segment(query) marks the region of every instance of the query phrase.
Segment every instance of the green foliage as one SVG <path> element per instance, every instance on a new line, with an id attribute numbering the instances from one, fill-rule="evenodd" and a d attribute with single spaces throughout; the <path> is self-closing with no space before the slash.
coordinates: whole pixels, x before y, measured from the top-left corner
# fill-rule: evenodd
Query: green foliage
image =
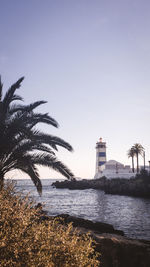
<path id="1" fill-rule="evenodd" d="M 42 191 L 42 185 L 39 176 L 37 165 L 45 166 L 53 169 L 57 171 L 69 179 L 72 179 L 73 175 L 71 171 L 61 162 L 56 158 L 55 153 L 58 149 L 58 145 L 70 151 L 73 150 L 70 144 L 65 141 L 59 137 L 44 133 L 36 129 L 37 123 L 43 123 L 54 126 L 54 127 L 58 127 L 56 120 L 49 116 L 48 113 L 42 114 L 34 111 L 37 107 L 46 103 L 45 101 L 37 101 L 28 105 L 18 104 L 18 101 L 23 101 L 22 97 L 15 93 L 17 89 L 19 89 L 24 78 L 23 77 L 10 87 L 2 99 L 2 90 L 3 86 L 0 79 L 0 180 L 1 188 L 3 185 L 3 181 L 5 177 L 6 173 L 14 169 L 18 169 L 30 176 L 38 191 L 40 194 Z"/>
<path id="2" fill-rule="evenodd" d="M 88 267 L 92 266 L 96 267 L 100 265 L 97 259 L 98 254 L 94 252 L 93 242 L 88 235 L 80 235 L 77 231 L 73 229 L 71 223 L 66 227 L 58 223 L 57 220 L 53 219 L 46 221 L 42 221 L 39 214 L 40 214 L 38 209 L 34 207 L 34 203 L 26 197 L 22 197 L 21 195 L 15 193 L 11 183 L 0 191 L 0 267 L 39 267 Z"/>
<path id="3" fill-rule="evenodd" d="M 136 179 L 140 179 L 144 182 L 150 184 L 150 175 L 148 171 L 144 169 L 142 169 L 141 168 L 140 173 L 136 174 L 136 178 L 135 176 Z"/>

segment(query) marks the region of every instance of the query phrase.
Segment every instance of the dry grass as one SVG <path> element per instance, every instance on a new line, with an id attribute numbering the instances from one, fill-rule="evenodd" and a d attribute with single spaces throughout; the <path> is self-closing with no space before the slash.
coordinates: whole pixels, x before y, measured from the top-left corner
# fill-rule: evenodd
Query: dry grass
<path id="1" fill-rule="evenodd" d="M 0 191 L 0 266 L 11 267 L 34 267 L 32 266 L 41 267 L 84 267 L 82 266 L 91 267 L 95 267 L 99 266 L 99 262 L 97 259 L 98 254 L 95 254 L 91 238 L 87 235 L 80 236 L 72 228 L 71 224 L 66 227 L 59 224 L 56 220 L 46 221 L 39 221 L 39 211 L 34 208 L 34 204 L 28 198 L 23 197 L 15 192 L 12 184 L 7 184 L 4 189 Z"/>

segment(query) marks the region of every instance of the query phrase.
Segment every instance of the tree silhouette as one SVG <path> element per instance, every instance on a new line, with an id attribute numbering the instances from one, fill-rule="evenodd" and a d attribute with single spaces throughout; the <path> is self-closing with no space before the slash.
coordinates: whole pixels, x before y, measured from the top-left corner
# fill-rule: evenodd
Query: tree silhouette
<path id="1" fill-rule="evenodd" d="M 132 160 L 132 170 L 133 174 L 135 170 L 134 169 L 134 160 L 135 152 L 133 147 L 132 146 L 130 150 L 129 148 L 128 154 L 127 152 L 129 159 L 131 156 Z"/>
<path id="2" fill-rule="evenodd" d="M 136 156 L 137 160 L 137 173 L 139 173 L 139 155 L 142 155 L 143 156 L 144 149 L 142 145 L 138 143 L 136 143 L 136 145 L 135 143 L 133 147 L 132 147 Z"/>
<path id="3" fill-rule="evenodd" d="M 60 161 L 56 158 L 55 153 L 59 146 L 63 147 L 71 152 L 73 150 L 70 144 L 66 142 L 62 139 L 56 136 L 44 133 L 37 129 L 36 127 L 38 123 L 43 123 L 58 127 L 56 120 L 49 116 L 48 113 L 43 114 L 34 112 L 34 109 L 41 105 L 46 103 L 46 101 L 37 101 L 28 105 L 18 104 L 18 101 L 24 101 L 20 95 L 16 94 L 16 90 L 19 89 L 24 78 L 23 76 L 15 83 L 10 87 L 2 99 L 2 91 L 3 85 L 0 78 L 0 182 L 2 187 L 6 173 L 14 169 L 18 169 L 25 173 L 29 175 L 37 189 L 40 195 L 42 192 L 42 186 L 37 168 L 37 165 L 46 166 L 51 168 L 57 171 L 69 179 L 73 179 L 73 173 Z"/>

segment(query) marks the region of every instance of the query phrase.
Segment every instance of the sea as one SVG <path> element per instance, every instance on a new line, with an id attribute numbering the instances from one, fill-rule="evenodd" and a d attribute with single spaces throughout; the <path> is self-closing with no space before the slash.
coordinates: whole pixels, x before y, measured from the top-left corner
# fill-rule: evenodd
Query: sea
<path id="1" fill-rule="evenodd" d="M 100 190 L 91 189 L 81 190 L 57 189 L 52 186 L 52 183 L 56 181 L 56 179 L 43 179 L 41 180 L 43 187 L 43 192 L 41 198 L 38 194 L 35 187 L 30 179 L 21 179 L 15 181 L 16 185 L 16 190 L 21 191 L 24 195 L 29 194 L 33 198 L 36 203 L 42 203 L 45 211 L 46 210 L 49 215 L 67 214 L 91 220 L 108 223 L 113 225 L 115 229 L 123 230 L 126 236 L 130 238 L 134 238 L 150 240 L 150 199 L 141 198 L 135 197 L 123 196 L 107 194 Z"/>

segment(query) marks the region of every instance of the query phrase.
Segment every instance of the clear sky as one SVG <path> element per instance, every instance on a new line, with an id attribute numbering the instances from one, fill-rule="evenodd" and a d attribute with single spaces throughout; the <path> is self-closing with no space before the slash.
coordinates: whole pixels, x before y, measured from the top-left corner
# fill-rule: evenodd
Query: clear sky
<path id="1" fill-rule="evenodd" d="M 126 164 L 130 163 L 126 151 L 135 143 L 141 143 L 146 149 L 146 161 L 150 160 L 150 125 L 149 121 L 150 111 L 150 0 L 42 0 L 0 0 L 0 71 L 5 89 L 22 76 L 26 76 L 19 93 L 23 96 L 26 104 L 38 100 L 48 100 L 47 104 L 41 107 L 40 111 L 47 112 L 57 120 L 60 125 L 59 130 L 49 126 L 39 125 L 39 128 L 64 139 L 70 143 L 74 149 L 73 154 L 61 148 L 57 155 L 74 173 L 76 177 L 93 178 L 95 171 L 95 144 L 101 136 L 107 143 L 107 159 L 114 159 Z M 41 178 L 62 177 L 57 173 L 47 169 L 40 169 Z"/>

